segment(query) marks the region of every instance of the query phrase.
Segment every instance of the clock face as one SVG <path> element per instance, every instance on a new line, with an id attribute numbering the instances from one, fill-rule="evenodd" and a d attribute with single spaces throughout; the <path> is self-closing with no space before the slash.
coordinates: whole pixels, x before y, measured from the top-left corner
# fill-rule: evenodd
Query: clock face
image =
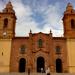
<path id="1" fill-rule="evenodd" d="M 5 37 L 7 33 L 5 32 L 3 32 L 3 34 Z"/>

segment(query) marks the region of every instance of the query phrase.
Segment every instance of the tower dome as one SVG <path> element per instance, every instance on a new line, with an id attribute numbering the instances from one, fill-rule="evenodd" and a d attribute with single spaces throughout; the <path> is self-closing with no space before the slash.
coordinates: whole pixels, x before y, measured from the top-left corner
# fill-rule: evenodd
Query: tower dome
<path id="1" fill-rule="evenodd" d="M 68 3 L 67 7 L 66 8 L 67 11 L 72 10 L 73 10 L 73 7 L 71 3 Z"/>
<path id="2" fill-rule="evenodd" d="M 12 3 L 9 1 L 6 6 L 4 10 L 2 11 L 5 13 L 15 13 L 15 11 L 13 9 Z"/>
<path id="3" fill-rule="evenodd" d="M 6 8 L 8 8 L 12 9 L 13 7 L 10 1 L 9 1 L 6 6 Z"/>
<path id="4" fill-rule="evenodd" d="M 64 14 L 75 14 L 75 9 L 74 11 L 73 7 L 71 3 L 68 3 L 66 8 L 66 12 L 65 10 Z"/>

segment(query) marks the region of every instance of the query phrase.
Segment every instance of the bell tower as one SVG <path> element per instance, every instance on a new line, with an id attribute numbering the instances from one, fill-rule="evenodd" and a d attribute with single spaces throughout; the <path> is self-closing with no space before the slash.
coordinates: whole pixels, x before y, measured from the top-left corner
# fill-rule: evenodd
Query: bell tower
<path id="1" fill-rule="evenodd" d="M 72 5 L 70 4 L 72 3 L 68 3 L 68 4 L 66 8 L 66 12 L 65 10 L 63 19 L 64 33 L 64 37 L 66 37 L 67 53 L 67 58 L 68 60 L 67 59 L 68 63 L 68 69 L 70 73 L 75 73 L 75 57 L 74 59 L 75 55 L 75 10 L 74 10 Z"/>
<path id="2" fill-rule="evenodd" d="M 15 36 L 15 29 L 16 21 L 15 10 L 14 12 L 13 7 L 10 1 L 9 1 L 6 6 L 2 12 L 0 12 L 0 72 L 10 72 L 10 60 L 11 50 L 12 42 L 12 38 L 16 37 Z"/>
<path id="3" fill-rule="evenodd" d="M 66 12 L 65 10 L 63 19 L 64 31 L 64 36 L 68 38 L 75 38 L 75 10 L 74 10 L 72 5 L 70 4 L 72 3 L 68 3 L 67 7 L 66 8 Z"/>
<path id="4" fill-rule="evenodd" d="M 15 35 L 15 25 L 16 21 L 15 10 L 14 12 L 13 7 L 10 1 L 9 1 L 3 11 L 4 12 L 0 12 L 0 38 L 13 38 Z"/>

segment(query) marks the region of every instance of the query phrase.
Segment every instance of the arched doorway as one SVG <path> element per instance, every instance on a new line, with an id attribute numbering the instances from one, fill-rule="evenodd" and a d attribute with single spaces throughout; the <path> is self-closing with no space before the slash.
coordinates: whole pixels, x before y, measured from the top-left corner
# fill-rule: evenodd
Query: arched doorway
<path id="1" fill-rule="evenodd" d="M 26 62 L 27 61 L 23 58 L 21 58 L 19 62 L 19 72 L 25 72 Z"/>
<path id="2" fill-rule="evenodd" d="M 57 73 L 61 73 L 62 71 L 62 63 L 61 59 L 56 59 L 56 71 Z"/>
<path id="3" fill-rule="evenodd" d="M 37 72 L 45 72 L 45 62 L 43 57 L 38 57 L 37 60 Z"/>

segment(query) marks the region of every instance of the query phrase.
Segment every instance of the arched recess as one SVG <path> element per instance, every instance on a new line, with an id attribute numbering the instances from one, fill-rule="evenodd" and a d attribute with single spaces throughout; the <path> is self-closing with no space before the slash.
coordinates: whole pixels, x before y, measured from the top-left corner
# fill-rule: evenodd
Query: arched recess
<path id="1" fill-rule="evenodd" d="M 75 20 L 73 19 L 71 19 L 71 28 L 74 29 L 75 29 Z"/>
<path id="2" fill-rule="evenodd" d="M 19 72 L 25 72 L 26 66 L 26 60 L 23 58 L 21 58 L 19 62 Z"/>
<path id="3" fill-rule="evenodd" d="M 37 60 L 37 72 L 45 72 L 45 61 L 43 57 L 38 57 Z"/>
<path id="4" fill-rule="evenodd" d="M 56 58 L 56 72 L 58 73 L 62 73 L 62 60 L 58 58 L 57 60 Z"/>
<path id="5" fill-rule="evenodd" d="M 6 17 L 4 20 L 4 24 L 3 28 L 7 28 L 8 24 L 8 19 Z"/>

